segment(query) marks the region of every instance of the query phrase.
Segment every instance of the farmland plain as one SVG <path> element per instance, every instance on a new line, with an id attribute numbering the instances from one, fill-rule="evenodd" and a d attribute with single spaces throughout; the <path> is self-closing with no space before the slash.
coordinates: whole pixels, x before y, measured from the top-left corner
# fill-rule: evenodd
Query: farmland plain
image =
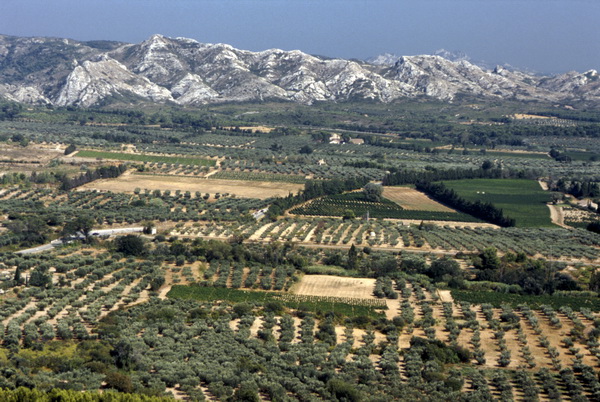
<path id="1" fill-rule="evenodd" d="M 418 100 L 381 105 L 370 102 L 305 106 L 272 102 L 206 106 L 199 110 L 161 109 L 23 109 L 17 117 L 0 120 L 0 145 L 6 152 L 0 187 L 0 387 L 11 389 L 21 385 L 44 390 L 54 387 L 107 392 L 111 389 L 197 401 L 208 400 L 332 400 L 600 400 L 599 235 L 585 229 L 598 213 L 569 204 L 594 198 L 600 141 L 594 136 L 596 113 L 582 110 L 566 127 L 542 126 L 507 117 L 523 111 L 536 116 L 567 113 L 551 105 L 489 104 L 475 100 L 450 104 Z M 468 201 L 490 202 L 515 219 L 518 226 L 502 228 L 451 209 L 415 190 L 417 183 L 441 180 Z M 552 226 L 546 204 L 554 192 L 561 196 L 571 222 L 586 215 L 573 229 Z M 98 236 L 95 228 L 145 227 L 143 235 Z M 67 242 L 52 251 L 27 256 L 16 251 L 62 238 Z M 404 179 L 402 186 L 385 186 L 380 200 L 366 189 L 395 175 Z M 106 178 L 96 170 L 119 167 L 118 177 Z M 82 158 L 64 156 L 66 146 L 74 145 Z M 572 158 L 550 158 L 551 148 Z M 74 183 L 74 190 L 65 190 L 64 184 Z M 540 190 L 538 179 L 550 189 Z"/>

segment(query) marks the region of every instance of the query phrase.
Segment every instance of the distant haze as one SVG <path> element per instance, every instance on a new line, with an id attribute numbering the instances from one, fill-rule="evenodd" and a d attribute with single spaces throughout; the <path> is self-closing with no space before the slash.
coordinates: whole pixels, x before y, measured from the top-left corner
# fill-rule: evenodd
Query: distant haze
<path id="1" fill-rule="evenodd" d="M 440 48 L 462 51 L 475 60 L 481 60 L 489 64 L 507 64 L 544 73 L 558 73 L 572 70 L 583 71 L 600 68 L 600 0 L 343 0 L 52 0 L 1 0 L 0 5 L 0 33 L 9 35 L 66 37 L 79 40 L 103 39 L 137 43 L 156 33 L 172 37 L 189 37 L 202 42 L 231 44 L 235 47 L 254 51 L 276 48 L 287 50 L 298 49 L 308 53 L 333 57 L 365 59 L 387 52 L 398 55 L 432 54 Z"/>

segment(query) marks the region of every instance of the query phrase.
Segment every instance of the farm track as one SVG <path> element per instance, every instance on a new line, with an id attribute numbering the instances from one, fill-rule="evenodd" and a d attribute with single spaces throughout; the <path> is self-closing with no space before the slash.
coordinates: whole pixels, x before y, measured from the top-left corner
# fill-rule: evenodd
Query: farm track
<path id="1" fill-rule="evenodd" d="M 574 229 L 570 226 L 565 224 L 564 221 L 564 214 L 562 208 L 557 206 L 550 203 L 547 204 L 547 205 L 550 211 L 551 221 L 555 224 L 563 228 L 568 229 Z"/>

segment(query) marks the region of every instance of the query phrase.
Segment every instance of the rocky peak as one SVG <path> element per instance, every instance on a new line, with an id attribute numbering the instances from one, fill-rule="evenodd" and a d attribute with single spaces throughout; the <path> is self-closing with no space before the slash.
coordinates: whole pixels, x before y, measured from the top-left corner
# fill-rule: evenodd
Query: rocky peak
<path id="1" fill-rule="evenodd" d="M 441 50 L 434 55 L 405 56 L 383 55 L 368 62 L 320 58 L 295 50 L 271 49 L 259 52 L 240 50 L 226 44 L 206 44 L 187 38 L 169 38 L 162 35 L 154 35 L 139 44 L 106 43 L 102 41 L 82 42 L 60 39 L 0 37 L 0 96 L 26 103 L 46 102 L 61 105 L 91 106 L 110 97 L 185 104 L 198 104 L 214 102 L 278 99 L 310 104 L 316 101 L 342 101 L 352 99 L 369 99 L 386 102 L 399 98 L 425 95 L 439 99 L 451 100 L 461 93 L 485 97 L 559 101 L 577 99 L 600 100 L 600 81 L 595 70 L 579 73 L 574 72 L 551 77 L 540 77 L 501 66 L 488 70 L 470 62 L 467 56 Z"/>

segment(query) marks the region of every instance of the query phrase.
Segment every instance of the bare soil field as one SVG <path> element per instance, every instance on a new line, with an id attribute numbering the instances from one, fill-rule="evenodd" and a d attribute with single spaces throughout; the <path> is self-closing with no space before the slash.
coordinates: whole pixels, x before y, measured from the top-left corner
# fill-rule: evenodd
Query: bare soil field
<path id="1" fill-rule="evenodd" d="M 518 120 L 537 119 L 551 119 L 551 117 L 538 115 L 526 114 L 514 114 L 513 117 Z"/>
<path id="2" fill-rule="evenodd" d="M 294 285 L 291 293 L 302 295 L 341 297 L 368 299 L 375 299 L 373 292 L 375 284 L 375 279 L 367 278 L 353 278 L 324 275 L 304 275 L 298 284 Z"/>
<path id="3" fill-rule="evenodd" d="M 56 145 L 36 144 L 31 144 L 25 147 L 9 144 L 0 144 L 0 175 L 8 172 L 29 174 L 32 172 L 40 170 L 53 160 L 62 157 L 64 153 L 63 149 Z"/>
<path id="4" fill-rule="evenodd" d="M 32 162 L 46 163 L 55 158 L 63 155 L 65 150 L 55 145 L 31 144 L 26 147 L 16 145 L 2 144 L 0 147 L 0 159 L 5 160 L 25 161 Z"/>
<path id="5" fill-rule="evenodd" d="M 410 210 L 435 211 L 438 212 L 455 212 L 454 210 L 443 205 L 433 200 L 423 193 L 416 190 L 416 189 L 408 187 L 391 187 L 385 186 L 383 192 L 383 197 L 384 197 L 396 203 L 405 209 Z"/>
<path id="6" fill-rule="evenodd" d="M 299 184 L 276 182 L 245 181 L 231 180 L 221 180 L 215 179 L 207 180 L 195 178 L 179 177 L 169 176 L 171 177 L 142 175 L 124 175 L 116 179 L 100 180 L 85 185 L 79 188 L 85 190 L 94 190 L 132 193 L 135 188 L 154 190 L 167 190 L 176 191 L 176 190 L 207 193 L 225 193 L 234 194 L 239 197 L 264 199 L 277 196 L 287 196 L 290 192 L 295 193 L 302 189 L 303 185 Z"/>

